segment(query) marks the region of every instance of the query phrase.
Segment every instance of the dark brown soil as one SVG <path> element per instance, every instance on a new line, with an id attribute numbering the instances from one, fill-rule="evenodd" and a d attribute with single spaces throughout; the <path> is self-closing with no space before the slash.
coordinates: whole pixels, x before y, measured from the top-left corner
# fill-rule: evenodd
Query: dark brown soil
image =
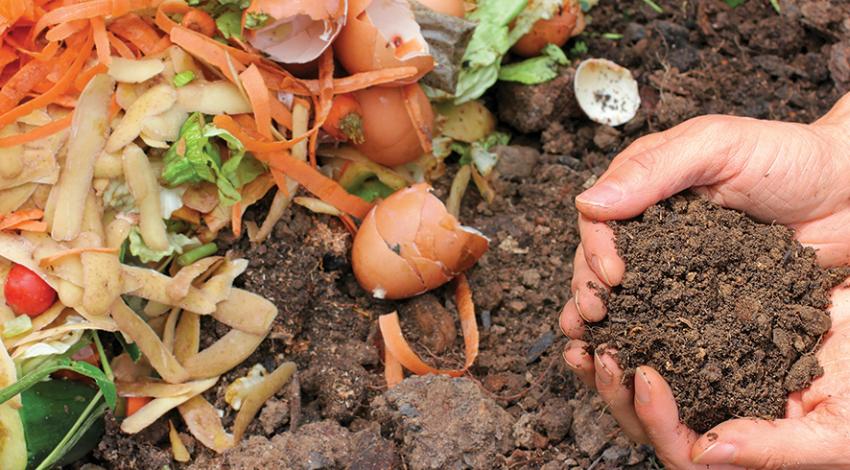
<path id="1" fill-rule="evenodd" d="M 659 15 L 639 0 L 605 0 L 592 10 L 587 32 L 564 47 L 569 51 L 581 40 L 588 52 L 569 52 L 569 58 L 604 57 L 630 68 L 639 83 L 644 104 L 635 120 L 615 129 L 594 124 L 573 109 L 565 92 L 572 87 L 545 85 L 520 93 L 493 92 L 485 101 L 492 110 L 521 109 L 502 124 L 515 135 L 509 150 L 502 149 L 501 175 L 494 182 L 498 195 L 489 206 L 471 188 L 461 210 L 462 223 L 481 229 L 492 241 L 491 249 L 469 273 L 481 329 L 481 353 L 468 378 L 457 379 L 456 387 L 480 386 L 481 394 L 466 394 L 432 406 L 450 428 L 472 427 L 497 404 L 513 419 L 510 440 L 493 437 L 493 443 L 480 442 L 472 451 L 456 448 L 405 425 L 404 404 L 448 396 L 426 392 L 445 383 L 424 381 L 403 389 L 407 397 L 385 395 L 381 363 L 373 340 L 377 315 L 400 309 L 403 330 L 417 351 L 432 364 L 453 368 L 463 361 L 459 326 L 453 341 L 443 335 L 450 330 L 433 302 L 424 305 L 429 313 L 402 309 L 402 303 L 380 302 L 366 296 L 356 284 L 348 260 L 350 240 L 343 227 L 329 218 L 311 216 L 298 206 L 277 226 L 271 241 L 255 247 L 242 240 L 235 248 L 252 261 L 240 284 L 275 301 L 281 312 L 270 336 L 247 362 L 220 381 L 225 385 L 259 361 L 270 368 L 288 359 L 299 364 L 300 399 L 285 390 L 248 430 L 249 439 L 232 455 L 217 457 L 198 444 L 192 448 L 192 458 L 213 468 L 247 468 L 268 461 L 266 468 L 344 468 L 357 436 L 374 438 L 374 424 L 380 421 L 379 452 L 391 449 L 406 468 L 427 468 L 434 456 L 415 451 L 431 444 L 431 453 L 461 463 L 465 452 L 491 452 L 487 468 L 574 469 L 657 468 L 649 449 L 630 445 L 620 434 L 600 399 L 582 387 L 560 362 L 565 341 L 556 327 L 558 312 L 568 298 L 574 251 L 579 240 L 572 198 L 604 170 L 612 157 L 636 138 L 706 112 L 808 122 L 823 114 L 850 85 L 850 3 L 839 0 L 781 0 L 783 14 L 777 14 L 767 1 L 750 0 L 733 10 L 721 0 L 657 0 L 665 12 Z M 108 468 L 149 469 L 131 441 L 115 433 L 107 436 L 92 461 Z M 170 458 L 167 435 L 144 437 L 150 459 Z M 230 426 L 234 415 L 223 402 L 223 384 L 206 396 L 225 413 L 225 426 Z M 456 319 L 451 292 L 441 288 L 433 296 Z M 564 109 L 534 108 L 541 95 L 549 102 L 564 103 Z M 503 427 L 501 418 L 478 432 L 495 436 Z M 209 341 L 226 332 L 210 324 L 204 330 Z M 340 437 L 339 449 L 330 449 L 321 434 Z M 313 457 L 289 466 L 288 453 Z M 438 181 L 438 195 L 445 197 L 450 177 Z M 248 218 L 263 219 L 264 209 L 252 210 Z M 623 34 L 620 40 L 605 39 L 604 33 Z M 376 408 L 382 398 L 387 405 L 379 417 Z M 439 344 L 426 331 L 442 334 Z M 293 420 L 301 430 L 290 433 Z M 530 135 L 516 129 L 535 129 Z M 524 116 L 535 122 L 520 123 Z"/>
<path id="2" fill-rule="evenodd" d="M 590 341 L 594 346 L 614 348 L 630 379 L 636 366 L 649 365 L 659 371 L 672 386 L 682 421 L 701 434 L 724 420 L 745 416 L 783 418 L 787 393 L 804 388 L 823 371 L 813 354 L 823 333 L 829 329 L 829 291 L 839 280 L 817 265 L 814 250 L 802 247 L 793 237 L 793 232 L 784 226 L 759 224 L 740 212 L 725 209 L 697 197 L 681 195 L 652 207 L 635 220 L 613 223 L 618 251 L 628 267 L 622 285 L 613 289 L 606 299 L 608 318 L 588 329 Z"/>

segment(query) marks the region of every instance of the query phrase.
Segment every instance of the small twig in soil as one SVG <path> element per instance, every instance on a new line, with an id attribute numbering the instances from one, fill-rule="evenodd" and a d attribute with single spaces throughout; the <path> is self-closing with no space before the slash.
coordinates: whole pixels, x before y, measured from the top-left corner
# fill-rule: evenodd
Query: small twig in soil
<path id="1" fill-rule="evenodd" d="M 289 388 L 290 400 L 290 428 L 289 430 L 292 434 L 296 432 L 298 428 L 301 415 L 301 399 L 300 382 L 298 373 L 296 372 L 292 377 Z"/>
<path id="2" fill-rule="evenodd" d="M 770 3 L 773 8 L 777 13 L 777 14 L 781 14 L 781 7 L 778 0 L 770 0 Z"/>
<path id="3" fill-rule="evenodd" d="M 587 469 L 588 470 L 592 470 L 601 462 L 602 458 L 602 454 L 600 454 L 600 456 L 595 459 Z"/>
<path id="4" fill-rule="evenodd" d="M 663 8 L 652 0 L 643 0 L 644 3 L 648 6 L 654 11 L 659 14 L 663 14 L 664 12 Z"/>

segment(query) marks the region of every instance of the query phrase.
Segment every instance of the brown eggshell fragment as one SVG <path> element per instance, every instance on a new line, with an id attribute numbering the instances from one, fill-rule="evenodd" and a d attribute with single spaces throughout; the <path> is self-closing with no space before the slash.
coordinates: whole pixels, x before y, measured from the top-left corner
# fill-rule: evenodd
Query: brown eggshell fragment
<path id="1" fill-rule="evenodd" d="M 443 285 L 473 265 L 487 249 L 489 242 L 486 237 L 459 224 L 437 197 L 432 194 L 429 185 L 421 183 L 398 191 L 376 205 L 365 218 L 355 238 L 352 255 L 352 264 L 355 275 L 362 287 L 379 298 L 394 299 L 408 298 Z"/>
<path id="2" fill-rule="evenodd" d="M 334 44 L 334 51 L 338 60 L 350 74 L 406 66 L 417 67 L 418 73 L 414 76 L 397 84 L 409 84 L 417 82 L 421 77 L 434 68 L 435 62 L 429 51 L 429 47 L 422 34 L 407 0 L 350 0 L 348 7 L 347 21 Z"/>
<path id="3" fill-rule="evenodd" d="M 394 167 L 417 160 L 425 153 L 406 107 L 403 93 L 401 88 L 372 87 L 353 93 L 360 106 L 364 141 L 354 146 L 370 159 L 385 166 Z M 415 96 L 423 113 L 424 120 L 433 126 L 434 116 L 430 103 L 421 88 L 417 86 Z"/>
<path id="4" fill-rule="evenodd" d="M 245 14 L 265 14 L 271 18 L 262 28 L 254 30 L 245 30 L 248 40 L 252 46 L 267 54 L 275 61 L 288 64 L 305 64 L 314 60 L 328 48 L 343 28 L 347 18 L 348 0 L 253 0 Z"/>
<path id="5" fill-rule="evenodd" d="M 400 293 L 402 297 L 415 295 L 426 290 L 422 280 L 409 262 L 397 254 L 379 234 L 375 222 L 374 213 L 377 208 L 373 208 L 366 217 L 358 230 L 352 250 L 352 263 L 357 279 L 361 286 L 377 298 L 401 298 L 394 296 Z"/>
<path id="6" fill-rule="evenodd" d="M 578 1 L 574 0 L 564 0 L 564 4 L 552 18 L 544 20 L 538 20 L 529 32 L 522 37 L 512 48 L 513 52 L 524 57 L 532 57 L 540 55 L 541 50 L 549 43 L 562 47 L 569 38 L 580 34 L 584 27 L 584 19 Z"/>

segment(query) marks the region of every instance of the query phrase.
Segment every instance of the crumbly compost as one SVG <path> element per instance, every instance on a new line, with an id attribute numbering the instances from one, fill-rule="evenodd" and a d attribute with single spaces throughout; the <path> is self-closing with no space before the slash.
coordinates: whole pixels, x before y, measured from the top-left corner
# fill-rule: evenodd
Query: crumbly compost
<path id="1" fill-rule="evenodd" d="M 822 335 L 830 328 L 829 292 L 840 276 L 818 266 L 814 249 L 804 247 L 793 238 L 793 231 L 783 226 L 758 223 L 739 212 L 722 208 L 692 195 L 679 195 L 653 206 L 636 219 L 612 224 L 619 253 L 628 267 L 621 286 L 614 288 L 607 298 L 608 318 L 590 328 L 591 344 L 613 348 L 629 379 L 638 365 L 651 365 L 668 380 L 676 397 L 682 422 L 701 433 L 728 419 L 747 416 L 773 419 L 784 416 L 787 393 L 805 388 L 823 372 L 814 355 Z"/>

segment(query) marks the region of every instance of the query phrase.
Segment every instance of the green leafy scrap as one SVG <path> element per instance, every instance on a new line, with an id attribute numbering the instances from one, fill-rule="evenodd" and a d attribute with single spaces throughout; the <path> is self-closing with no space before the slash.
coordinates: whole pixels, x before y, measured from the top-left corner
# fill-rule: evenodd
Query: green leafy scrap
<path id="1" fill-rule="evenodd" d="M 258 29 L 263 27 L 267 23 L 271 16 L 263 12 L 251 12 L 246 16 L 245 23 L 245 29 Z"/>
<path id="2" fill-rule="evenodd" d="M 129 247 L 129 252 L 144 263 L 157 262 L 167 257 L 177 254 L 182 254 L 188 246 L 193 246 L 200 245 L 200 241 L 195 237 L 189 237 L 181 233 L 167 232 L 167 237 L 169 244 L 168 249 L 160 251 L 151 249 L 145 244 L 140 232 L 136 226 L 128 233 Z"/>
<path id="3" fill-rule="evenodd" d="M 542 51 L 542 55 L 519 62 L 507 65 L 502 67 L 499 73 L 499 80 L 523 83 L 527 85 L 534 85 L 550 81 L 558 76 L 558 70 L 560 66 L 568 65 L 570 61 L 568 59 L 561 48 L 553 44 L 547 44 Z"/>
<path id="4" fill-rule="evenodd" d="M 181 127 L 179 138 L 164 155 L 164 167 L 162 173 L 163 180 L 172 187 L 184 184 L 197 184 L 205 181 L 216 184 L 222 205 L 228 207 L 241 200 L 240 189 L 265 171 L 263 164 L 246 153 L 244 145 L 234 135 L 205 121 L 203 114 L 193 113 Z M 214 139 L 221 139 L 228 148 L 231 157 L 223 164 L 218 144 Z"/>

